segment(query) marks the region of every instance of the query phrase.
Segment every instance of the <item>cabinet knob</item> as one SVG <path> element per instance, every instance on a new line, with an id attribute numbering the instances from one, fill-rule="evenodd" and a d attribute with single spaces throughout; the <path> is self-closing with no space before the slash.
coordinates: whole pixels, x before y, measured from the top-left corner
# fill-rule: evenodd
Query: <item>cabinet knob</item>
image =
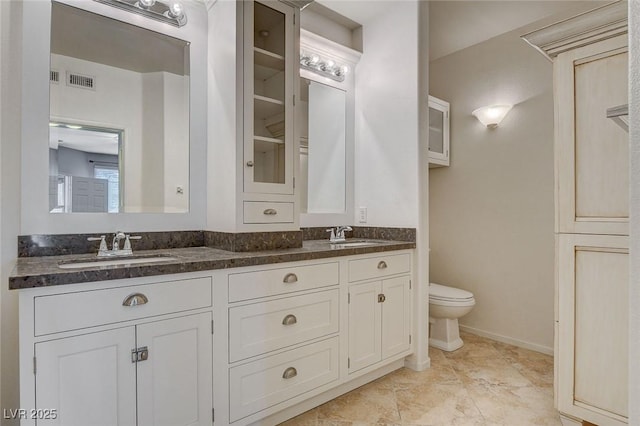
<path id="1" fill-rule="evenodd" d="M 380 261 L 377 266 L 378 269 L 383 269 L 387 268 L 387 265 L 385 261 Z"/>
<path id="2" fill-rule="evenodd" d="M 285 325 L 293 325 L 297 323 L 297 319 L 295 315 L 291 314 L 287 314 L 282 321 L 282 324 Z"/>
<path id="3" fill-rule="evenodd" d="M 378 294 L 378 303 L 384 303 L 386 299 L 386 296 L 383 294 Z"/>
<path id="4" fill-rule="evenodd" d="M 254 162 L 252 161 L 247 161 L 246 166 L 248 167 L 252 167 L 254 166 Z"/>
<path id="5" fill-rule="evenodd" d="M 296 274 L 294 273 L 288 273 L 284 276 L 283 283 L 296 283 L 298 280 L 298 278 Z"/>
<path id="6" fill-rule="evenodd" d="M 148 303 L 148 299 L 144 294 L 140 293 L 135 293 L 126 297 L 123 302 L 122 305 L 132 307 L 132 306 L 143 305 L 147 303 Z"/>
<path id="7" fill-rule="evenodd" d="M 273 209 L 274 208 L 270 208 L 263 211 L 264 216 L 265 215 L 275 215 L 277 214 L 277 210 Z"/>
<path id="8" fill-rule="evenodd" d="M 289 379 L 293 378 L 297 376 L 297 370 L 293 367 L 288 367 L 283 373 L 282 378 L 285 379 Z"/>

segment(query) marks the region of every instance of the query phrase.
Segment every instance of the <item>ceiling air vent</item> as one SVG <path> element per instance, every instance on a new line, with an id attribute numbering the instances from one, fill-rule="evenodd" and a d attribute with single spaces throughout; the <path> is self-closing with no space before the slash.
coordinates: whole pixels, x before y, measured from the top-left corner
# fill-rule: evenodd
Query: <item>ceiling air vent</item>
<path id="1" fill-rule="evenodd" d="M 59 71 L 55 70 L 50 70 L 50 82 L 56 84 L 60 83 L 59 82 Z"/>
<path id="2" fill-rule="evenodd" d="M 67 72 L 67 77 L 66 84 L 69 86 L 87 89 L 95 90 L 95 84 L 94 77 L 89 76 L 85 76 L 77 73 Z"/>

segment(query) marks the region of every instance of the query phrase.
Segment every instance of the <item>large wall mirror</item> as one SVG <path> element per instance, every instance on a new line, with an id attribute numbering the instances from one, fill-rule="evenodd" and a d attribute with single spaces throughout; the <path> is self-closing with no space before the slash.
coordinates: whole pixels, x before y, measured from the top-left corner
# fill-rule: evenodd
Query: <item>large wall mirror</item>
<path id="1" fill-rule="evenodd" d="M 354 81 L 355 67 L 360 57 L 360 53 L 303 29 L 301 35 L 300 106 L 298 110 L 297 122 L 300 138 L 299 165 L 299 182 L 295 185 L 300 195 L 300 226 L 331 226 L 354 223 L 353 189 L 354 139 Z M 341 69 L 339 75 L 332 74 L 329 69 Z"/>
<path id="2" fill-rule="evenodd" d="M 189 208 L 189 94 L 190 80 L 189 42 L 60 3 L 53 2 L 51 13 L 49 179 L 49 211 L 53 213 L 102 212 L 114 213 L 131 212 L 187 212 Z"/>
<path id="3" fill-rule="evenodd" d="M 189 21 L 180 27 L 95 1 L 82 0 L 22 1 L 21 75 L 15 77 L 16 84 L 21 84 L 22 97 L 21 112 L 21 234 L 105 233 L 120 230 L 133 232 L 202 229 L 207 225 L 207 85 L 207 59 L 208 14 L 204 2 L 189 1 L 182 4 Z"/>

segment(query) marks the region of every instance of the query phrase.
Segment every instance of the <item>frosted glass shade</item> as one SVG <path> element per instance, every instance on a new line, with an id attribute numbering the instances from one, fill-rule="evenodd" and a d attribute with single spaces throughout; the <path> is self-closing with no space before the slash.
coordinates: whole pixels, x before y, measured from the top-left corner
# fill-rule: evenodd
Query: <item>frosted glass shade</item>
<path id="1" fill-rule="evenodd" d="M 513 105 L 489 105 L 491 106 L 486 106 L 476 109 L 472 113 L 481 123 L 489 128 L 493 128 L 497 127 L 511 109 Z"/>

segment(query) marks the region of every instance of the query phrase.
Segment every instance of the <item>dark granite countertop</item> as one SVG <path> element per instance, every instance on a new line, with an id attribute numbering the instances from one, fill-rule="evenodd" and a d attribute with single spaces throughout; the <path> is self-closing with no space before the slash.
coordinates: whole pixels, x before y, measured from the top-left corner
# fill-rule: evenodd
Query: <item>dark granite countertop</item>
<path id="1" fill-rule="evenodd" d="M 254 252 L 233 252 L 207 247 L 198 247 L 139 251 L 135 252 L 134 257 L 159 255 L 170 256 L 174 259 L 159 262 L 101 266 L 97 265 L 79 269 L 62 269 L 57 265 L 64 263 L 96 260 L 96 254 L 86 254 L 55 256 L 29 257 L 18 258 L 16 266 L 9 277 L 9 289 L 20 289 L 78 283 L 162 275 L 269 264 L 363 254 L 416 248 L 415 242 L 380 240 L 365 240 L 371 244 L 352 247 L 345 247 L 330 244 L 327 240 L 304 241 L 302 248 L 294 248 Z"/>

